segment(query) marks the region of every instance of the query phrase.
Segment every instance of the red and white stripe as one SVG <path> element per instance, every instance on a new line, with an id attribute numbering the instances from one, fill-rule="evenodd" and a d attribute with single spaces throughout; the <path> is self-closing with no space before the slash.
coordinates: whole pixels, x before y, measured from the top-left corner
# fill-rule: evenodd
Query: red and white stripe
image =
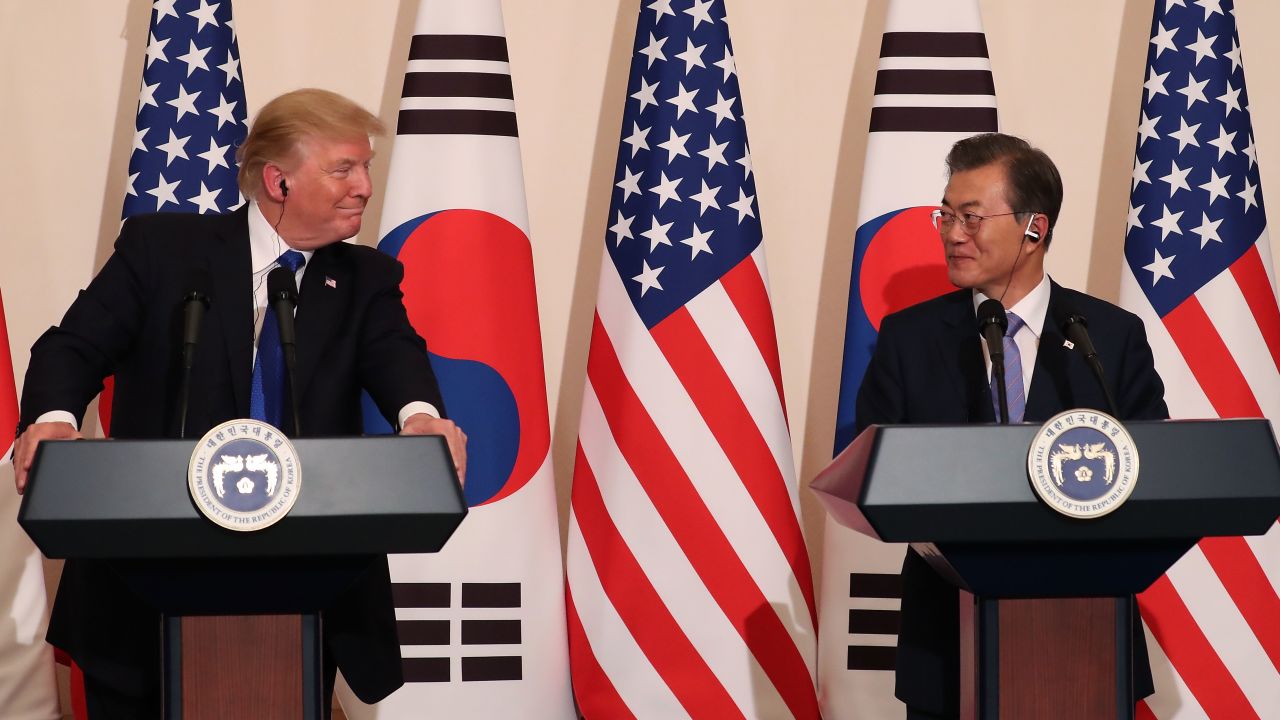
<path id="1" fill-rule="evenodd" d="M 568 556 L 570 646 L 576 695 L 586 717 L 819 718 L 814 680 L 816 648 L 812 578 L 799 521 L 796 482 L 781 390 L 781 376 L 760 248 L 721 280 L 650 330 L 639 318 L 609 257 L 604 260 L 588 364 L 572 500 Z"/>
<path id="2" fill-rule="evenodd" d="M 1160 650 L 1152 654 L 1158 693 L 1143 708 L 1150 718 L 1280 718 L 1280 587 L 1280 531 L 1274 524 L 1270 533 L 1260 538 L 1206 538 L 1139 598 L 1142 615 Z M 1166 383 L 1166 399 L 1174 418 L 1235 417 L 1266 417 L 1280 420 L 1280 319 L 1268 240 L 1266 233 L 1231 267 L 1162 319 L 1150 307 L 1127 265 L 1122 276 L 1121 303 L 1143 317 L 1160 374 Z"/>

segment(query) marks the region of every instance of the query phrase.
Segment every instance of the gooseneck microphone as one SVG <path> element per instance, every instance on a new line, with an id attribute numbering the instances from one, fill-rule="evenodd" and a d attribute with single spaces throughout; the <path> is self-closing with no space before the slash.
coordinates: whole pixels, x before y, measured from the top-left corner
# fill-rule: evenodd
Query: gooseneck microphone
<path id="1" fill-rule="evenodd" d="M 186 438 L 185 429 L 188 413 L 192 370 L 203 317 L 210 303 L 209 299 L 210 275 L 206 268 L 192 268 L 188 270 L 184 286 L 187 289 L 183 296 L 183 327 L 181 361 L 181 373 L 179 403 L 179 438 Z"/>
<path id="2" fill-rule="evenodd" d="M 977 318 L 980 331 L 987 345 L 992 365 L 993 380 L 997 390 L 1000 424 L 1009 424 L 1009 416 L 1005 383 L 1005 374 L 1003 348 L 1003 338 L 1008 325 L 1007 314 L 1001 302 L 995 299 L 987 299 L 980 304 L 977 310 Z"/>
<path id="3" fill-rule="evenodd" d="M 287 390 L 293 417 L 293 434 L 295 438 L 301 436 L 298 400 L 295 387 L 296 349 L 296 338 L 294 322 L 294 310 L 297 304 L 298 293 L 294 272 L 285 267 L 276 267 L 267 276 L 268 302 L 276 316 L 286 371 Z"/>
<path id="4" fill-rule="evenodd" d="M 1060 308 L 1057 313 L 1059 324 L 1064 335 L 1070 342 L 1073 348 L 1081 353 L 1091 370 L 1103 393 L 1107 412 L 1114 417 L 1118 417 L 1113 396 L 1106 382 L 1103 367 L 1089 335 L 1087 328 L 1087 320 L 1084 316 L 1066 309 Z"/>

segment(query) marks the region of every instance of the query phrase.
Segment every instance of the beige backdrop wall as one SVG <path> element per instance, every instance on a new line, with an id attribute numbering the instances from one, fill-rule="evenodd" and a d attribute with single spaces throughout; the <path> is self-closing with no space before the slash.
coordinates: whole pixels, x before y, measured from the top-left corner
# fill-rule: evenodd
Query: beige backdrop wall
<path id="1" fill-rule="evenodd" d="M 755 164 L 791 427 L 802 479 L 810 479 L 830 455 L 850 263 L 870 98 L 887 0 L 727 0 Z M 16 373 L 22 379 L 30 345 L 61 313 L 106 257 L 118 224 L 150 6 L 149 0 L 0 0 L 0 273 Z M 593 304 L 638 0 L 507 0 L 504 5 L 524 158 L 558 480 L 567 496 Z M 1112 300 L 1118 294 L 1122 239 L 1152 0 L 983 0 L 982 6 L 1004 129 L 1036 141 L 1059 162 L 1068 193 L 1048 268 L 1057 280 Z M 419 0 L 237 0 L 234 7 L 250 114 L 267 99 L 297 86 L 321 86 L 347 94 L 394 122 L 408 38 Z M 1264 190 L 1280 193 L 1280 45 L 1267 38 L 1280 22 L 1280 4 L 1267 0 L 1239 0 L 1238 17 Z M 805 497 L 805 519 L 816 560 L 821 524 L 815 503 Z M 360 242 L 374 244 L 380 203 L 375 199 Z M 386 144 L 374 167 L 375 182 L 386 180 Z"/>

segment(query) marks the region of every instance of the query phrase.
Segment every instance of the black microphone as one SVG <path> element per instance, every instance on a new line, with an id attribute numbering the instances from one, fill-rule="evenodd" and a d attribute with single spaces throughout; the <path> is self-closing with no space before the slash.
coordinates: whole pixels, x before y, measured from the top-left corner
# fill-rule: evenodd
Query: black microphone
<path id="1" fill-rule="evenodd" d="M 267 276 L 268 302 L 276 316 L 286 370 L 288 395 L 290 400 L 293 417 L 293 437 L 301 437 L 298 403 L 294 382 L 296 363 L 296 338 L 294 322 L 294 310 L 297 304 L 298 294 L 294 272 L 285 267 L 276 267 Z"/>
<path id="2" fill-rule="evenodd" d="M 987 345 L 992 364 L 993 377 L 997 390 L 1000 424 L 1009 424 L 1003 349 L 1003 338 L 1008 326 L 1007 314 L 1001 302 L 995 299 L 987 299 L 980 304 L 977 310 L 977 318 L 980 331 Z"/>
<path id="3" fill-rule="evenodd" d="M 1087 330 L 1087 319 L 1083 316 L 1059 305 L 1056 314 L 1061 330 L 1070 343 L 1070 347 L 1081 353 L 1102 390 L 1108 413 L 1114 417 L 1118 417 L 1113 396 L 1106 382 L 1103 367 Z"/>
<path id="4" fill-rule="evenodd" d="M 206 268 L 188 268 L 184 286 L 187 290 L 183 297 L 184 314 L 182 344 L 182 366 L 180 390 L 179 423 L 179 438 L 185 438 L 185 428 L 188 412 L 192 369 L 194 362 L 195 349 L 198 343 L 203 316 L 209 305 L 210 276 Z"/>
<path id="5" fill-rule="evenodd" d="M 209 272 L 204 268 L 192 268 L 187 271 L 186 284 L 187 292 L 183 295 L 184 315 L 182 360 L 184 369 L 191 369 L 194 359 L 194 351 L 197 344 L 204 313 L 209 305 L 209 288 L 211 284 Z"/>

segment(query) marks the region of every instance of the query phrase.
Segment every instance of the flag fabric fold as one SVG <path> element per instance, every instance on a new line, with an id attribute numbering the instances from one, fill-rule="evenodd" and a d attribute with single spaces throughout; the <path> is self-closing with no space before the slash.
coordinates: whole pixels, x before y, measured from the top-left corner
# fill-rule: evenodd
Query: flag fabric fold
<path id="1" fill-rule="evenodd" d="M 951 290 L 937 232 L 932 226 L 929 213 L 937 207 L 947 181 L 944 160 L 952 144 L 968 135 L 998 130 L 995 89 L 977 1 L 893 0 L 889 5 L 881 46 L 861 188 L 851 276 L 834 451 L 838 452 L 854 439 L 856 395 L 885 315 Z M 880 717 L 901 713 L 901 704 L 893 698 L 893 671 L 901 590 L 899 576 L 904 548 L 880 543 L 827 519 L 824 528 L 819 655 L 819 685 L 825 717 Z"/>
<path id="2" fill-rule="evenodd" d="M 399 259 L 406 270 L 401 287 L 411 323 L 426 340 L 448 414 L 468 435 L 468 468 L 465 489 L 470 513 L 442 552 L 432 555 L 394 555 L 389 558 L 406 685 L 375 706 L 362 705 L 345 687 L 339 690 L 344 710 L 350 718 L 417 718 L 425 711 L 443 717 L 518 717 L 533 720 L 570 720 L 574 715 L 570 693 L 562 562 L 538 311 L 513 89 L 501 7 L 499 0 L 425 0 L 420 3 L 410 45 L 380 227 L 379 249 Z M 366 400 L 366 432 L 391 430 Z"/>
<path id="3" fill-rule="evenodd" d="M 630 71 L 589 354 L 572 494 L 568 553 L 569 631 L 575 697 L 586 718 L 817 718 L 813 581 L 799 520 L 796 484 L 764 258 L 758 202 L 736 67 L 722 3 L 717 0 L 654 0 L 641 7 Z"/>
<path id="4" fill-rule="evenodd" d="M 1208 2 L 1160 2 L 1154 7 L 1126 226 L 1120 303 L 1144 319 L 1173 418 L 1260 417 L 1280 420 L 1280 313 L 1243 68 L 1232 0 Z M 1258 538 L 1214 538 L 1203 540 L 1138 599 L 1152 651 L 1156 692 L 1145 708 L 1158 719 L 1280 717 L 1280 634 L 1273 619 L 1280 614 L 1280 531 Z"/>
<path id="5" fill-rule="evenodd" d="M 8 448 L 0 465 L 0 704 L 4 717 L 13 720 L 56 720 L 61 717 L 58 702 L 52 649 L 44 640 L 48 621 L 46 588 L 41 554 L 16 521 L 21 498 L 14 491 L 11 458 L 13 436 L 18 420 L 18 406 L 2 297 L 0 297 L 0 446 Z"/>

